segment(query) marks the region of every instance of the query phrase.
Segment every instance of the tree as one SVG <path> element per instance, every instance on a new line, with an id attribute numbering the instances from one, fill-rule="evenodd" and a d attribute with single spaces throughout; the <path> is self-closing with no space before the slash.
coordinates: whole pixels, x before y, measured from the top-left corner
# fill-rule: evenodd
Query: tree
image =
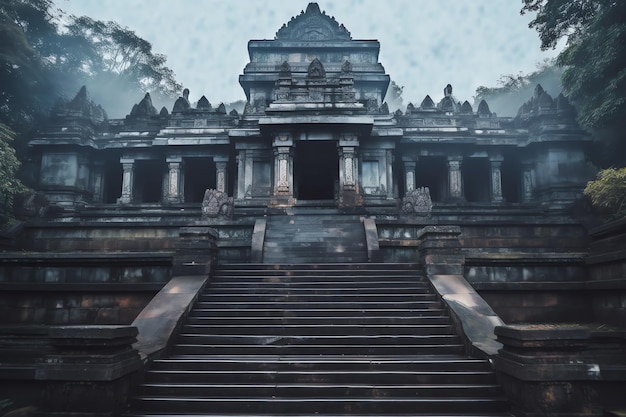
<path id="1" fill-rule="evenodd" d="M 14 140 L 15 134 L 8 126 L 0 123 L 0 225 L 4 225 L 10 218 L 11 209 L 14 196 L 19 193 L 24 192 L 26 189 L 20 181 L 16 177 L 16 173 L 20 165 L 13 148 L 10 143 Z"/>
<path id="2" fill-rule="evenodd" d="M 609 221 L 626 215 L 626 168 L 617 169 L 613 168 L 602 170 L 597 174 L 596 180 L 588 182 L 583 194 L 589 197 L 594 207 L 600 211 Z"/>
<path id="3" fill-rule="evenodd" d="M 562 79 L 565 92 L 578 111 L 581 125 L 591 130 L 606 145 L 605 154 L 600 156 L 600 162 L 606 165 L 626 165 L 626 161 L 622 156 L 626 149 L 626 139 L 622 133 L 626 127 L 626 2 L 619 0 L 523 0 L 522 14 L 536 11 L 536 16 L 529 25 L 538 31 L 542 44 L 542 49 L 553 48 L 561 38 L 567 38 L 567 46 L 557 59 L 557 64 L 564 68 Z"/>
<path id="4" fill-rule="evenodd" d="M 150 91 L 173 97 L 177 95 L 182 87 L 176 80 L 173 71 L 166 65 L 166 56 L 154 53 L 150 43 L 136 35 L 135 32 L 112 21 L 107 22 L 97 21 L 83 15 L 82 17 L 72 17 L 67 27 L 70 36 L 76 39 L 86 41 L 83 65 L 79 68 L 88 78 L 95 78 L 101 81 L 108 78 L 116 78 L 128 84 L 138 91 Z"/>
<path id="5" fill-rule="evenodd" d="M 498 114 L 501 116 L 515 116 L 521 105 L 528 101 L 530 97 L 534 94 L 534 90 L 537 84 L 541 84 L 543 88 L 553 96 L 555 96 L 562 91 L 563 87 L 560 79 L 563 72 L 556 64 L 553 60 L 547 60 L 538 65 L 537 70 L 528 74 L 523 73 L 502 75 L 497 83 L 497 87 L 491 87 L 481 86 L 476 89 L 476 94 L 474 98 L 475 108 L 481 100 L 485 100 L 489 103 L 490 107 L 499 109 Z"/>

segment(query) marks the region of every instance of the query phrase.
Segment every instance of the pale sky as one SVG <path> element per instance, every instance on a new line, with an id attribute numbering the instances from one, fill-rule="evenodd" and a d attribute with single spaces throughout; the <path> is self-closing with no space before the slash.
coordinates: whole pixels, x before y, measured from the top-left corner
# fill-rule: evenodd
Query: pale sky
<path id="1" fill-rule="evenodd" d="M 494 86 L 501 75 L 535 71 L 538 62 L 556 56 L 558 51 L 540 51 L 540 42 L 536 31 L 527 27 L 532 15 L 520 16 L 522 0 L 318 0 L 319 6 L 350 31 L 353 39 L 378 39 L 381 44 L 380 61 L 393 80 L 404 89 L 404 105 L 411 101 L 418 106 L 427 93 L 437 102 L 442 97 L 445 84 L 452 84 L 457 99 L 473 101 L 476 88 L 481 85 Z M 58 7 L 70 14 L 85 15 L 104 21 L 113 20 L 135 31 L 138 35 L 152 43 L 154 51 L 168 56 L 167 65 L 174 70 L 177 80 L 189 89 L 192 103 L 205 94 L 211 103 L 230 102 L 246 98 L 237 80 L 248 60 L 247 43 L 249 39 L 273 39 L 277 30 L 307 7 L 308 1 L 258 0 L 55 0 Z M 154 103 L 171 108 L 173 103 Z"/>

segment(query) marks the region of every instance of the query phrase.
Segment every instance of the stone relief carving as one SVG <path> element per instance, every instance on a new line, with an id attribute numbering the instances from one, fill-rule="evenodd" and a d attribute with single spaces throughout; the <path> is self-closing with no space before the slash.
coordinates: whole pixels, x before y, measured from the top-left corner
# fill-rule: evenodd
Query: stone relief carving
<path id="1" fill-rule="evenodd" d="M 202 203 L 202 219 L 212 219 L 219 218 L 230 219 L 233 217 L 234 205 L 234 201 L 233 197 L 228 197 L 228 195 L 220 191 L 213 189 L 206 189 Z"/>
<path id="2" fill-rule="evenodd" d="M 400 215 L 419 216 L 430 216 L 432 211 L 432 202 L 429 189 L 428 187 L 419 187 L 406 193 L 401 203 L 400 210 Z"/>

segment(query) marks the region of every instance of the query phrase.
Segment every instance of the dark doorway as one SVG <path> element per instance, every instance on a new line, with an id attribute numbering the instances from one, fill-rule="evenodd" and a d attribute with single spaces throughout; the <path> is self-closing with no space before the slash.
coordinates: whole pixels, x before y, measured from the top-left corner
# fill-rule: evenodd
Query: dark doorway
<path id="1" fill-rule="evenodd" d="M 104 157 L 103 188 L 103 193 L 102 202 L 106 204 L 114 204 L 121 195 L 123 171 L 118 154 L 113 156 Z"/>
<path id="2" fill-rule="evenodd" d="M 431 200 L 435 202 L 439 202 L 443 201 L 446 195 L 447 183 L 447 172 L 446 161 L 444 157 L 436 156 L 432 157 L 419 157 L 416 165 L 415 180 L 415 184 L 416 188 L 424 187 L 428 187 L 431 195 Z"/>
<path id="3" fill-rule="evenodd" d="M 331 200 L 335 198 L 335 188 L 338 181 L 339 173 L 339 161 L 336 141 L 303 141 L 296 144 L 294 163 L 294 174 L 296 198 L 303 200 Z"/>
<path id="4" fill-rule="evenodd" d="M 477 157 L 473 157 L 469 158 L 465 158 L 462 167 L 462 172 L 464 184 L 464 195 L 467 202 L 489 202 L 491 198 L 491 174 L 490 163 L 487 158 Z"/>
<path id="5" fill-rule="evenodd" d="M 137 160 L 135 163 L 135 173 L 133 195 L 135 203 L 157 203 L 161 201 L 164 174 L 166 173 L 166 166 L 164 161 L 160 160 Z"/>
<path id="6" fill-rule="evenodd" d="M 202 202 L 206 189 L 216 189 L 216 167 L 214 161 L 210 158 L 202 158 L 184 158 L 184 201 L 187 203 L 197 203 Z"/>

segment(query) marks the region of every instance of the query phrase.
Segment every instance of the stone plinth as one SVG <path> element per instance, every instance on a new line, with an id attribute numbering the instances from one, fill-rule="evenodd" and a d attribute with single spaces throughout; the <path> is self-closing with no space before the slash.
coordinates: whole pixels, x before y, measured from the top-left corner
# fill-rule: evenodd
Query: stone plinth
<path id="1" fill-rule="evenodd" d="M 129 326 L 60 326 L 49 328 L 48 337 L 56 352 L 45 355 L 42 363 L 36 364 L 35 381 L 45 381 L 40 385 L 43 390 L 43 416 L 59 416 L 78 412 L 82 416 L 116 416 L 123 412 L 134 387 L 138 381 L 138 370 L 143 366 L 138 352 L 132 347 L 137 335 L 137 328 Z"/>
<path id="2" fill-rule="evenodd" d="M 217 236 L 217 232 L 213 229 L 204 225 L 198 225 L 194 226 L 181 227 L 179 234 L 180 238 L 176 243 L 176 249 L 173 261 L 173 275 L 208 275 L 215 261 L 217 250 L 216 242 Z"/>
<path id="3" fill-rule="evenodd" d="M 513 404 L 515 415 L 527 417 L 552 416 L 602 416 L 602 405 L 612 407 L 624 403 L 620 395 L 614 395 L 623 390 L 626 380 L 626 332 L 608 329 L 604 326 L 532 324 L 528 325 L 498 326 L 495 330 L 498 341 L 502 343 L 503 347 L 494 361 L 501 382 Z"/>

